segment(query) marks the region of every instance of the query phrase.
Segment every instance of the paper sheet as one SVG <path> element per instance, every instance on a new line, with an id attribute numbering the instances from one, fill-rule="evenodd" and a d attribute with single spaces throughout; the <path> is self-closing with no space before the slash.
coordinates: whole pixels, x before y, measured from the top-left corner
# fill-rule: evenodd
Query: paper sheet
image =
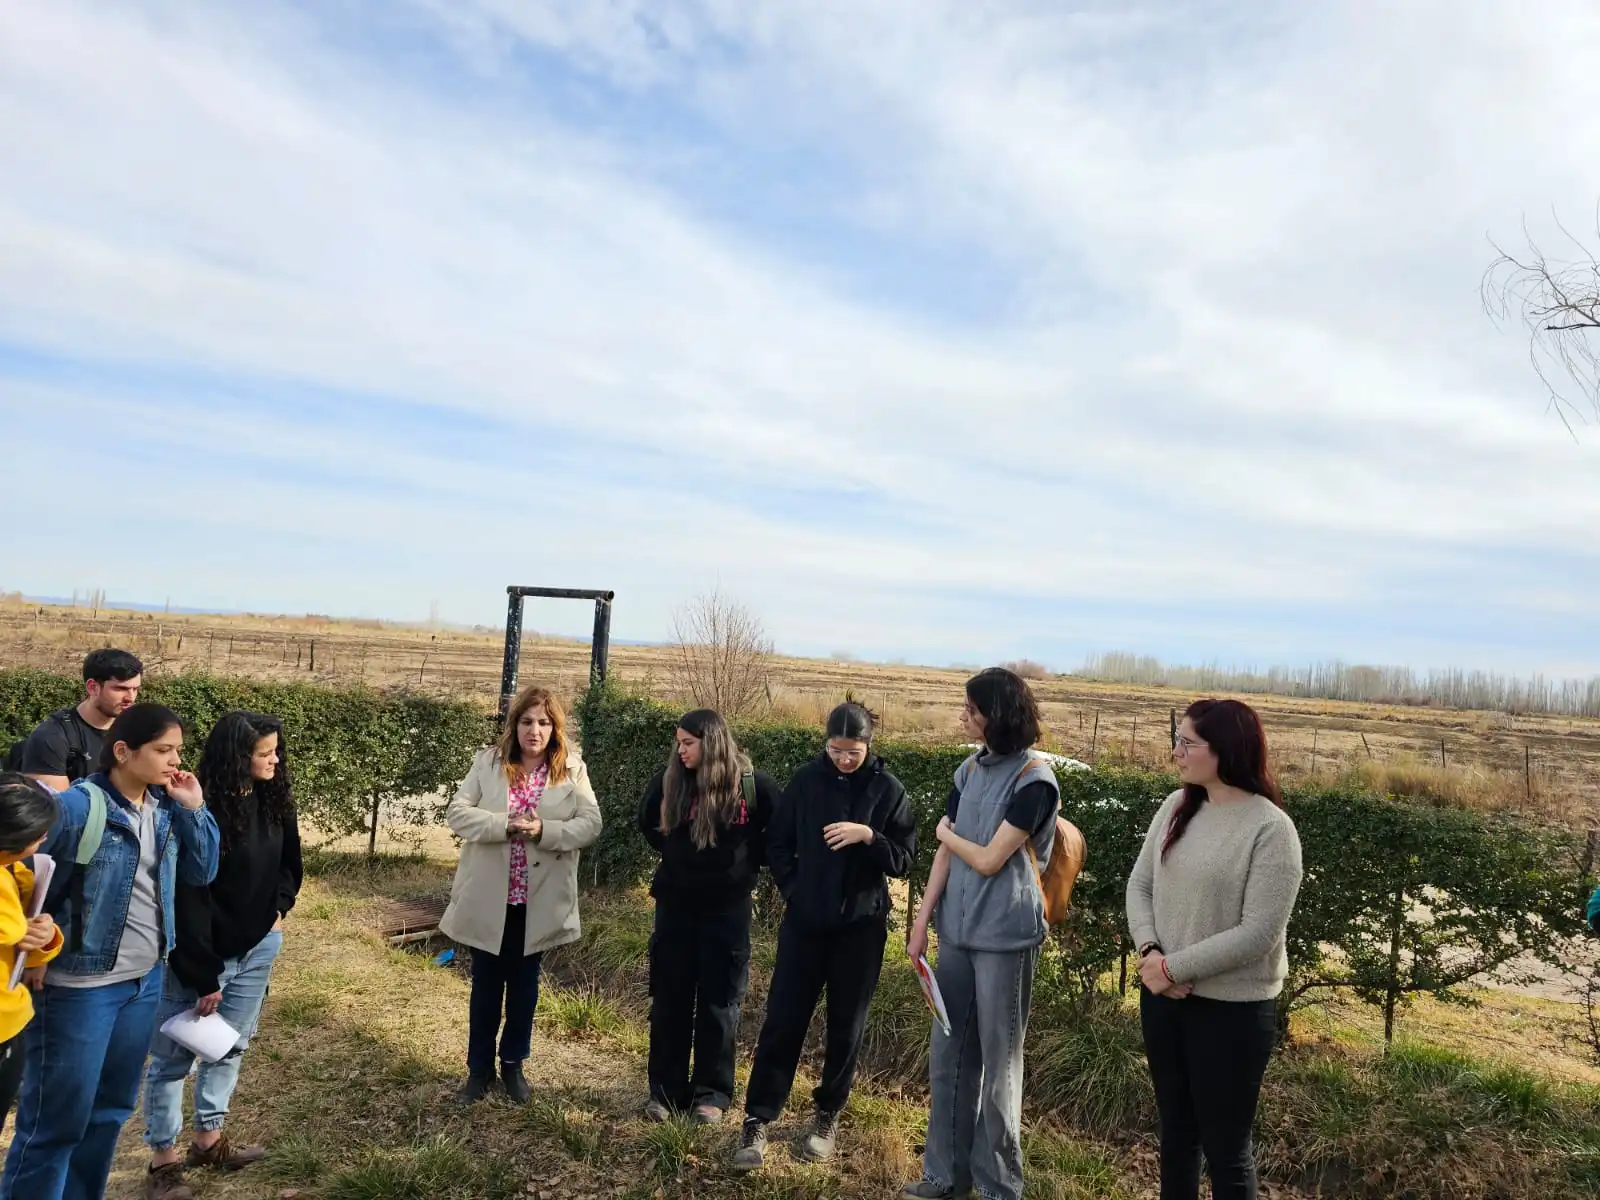
<path id="1" fill-rule="evenodd" d="M 33 891 L 27 915 L 30 920 L 42 912 L 46 894 L 55 869 L 53 858 L 48 855 L 40 853 L 32 856 L 32 867 L 34 875 Z M 7 990 L 15 989 L 20 983 L 22 974 L 26 966 L 26 954 L 18 950 L 15 956 L 15 961 L 9 981 Z"/>
<path id="2" fill-rule="evenodd" d="M 194 1009 L 189 1009 L 169 1019 L 161 1028 L 161 1033 L 207 1062 L 216 1063 L 230 1052 L 238 1042 L 239 1033 L 217 1013 L 201 1018 Z"/>
<path id="3" fill-rule="evenodd" d="M 934 974 L 925 956 L 919 956 L 913 964 L 931 1013 L 947 1037 L 951 1034 L 951 1026 L 947 1011 Z"/>

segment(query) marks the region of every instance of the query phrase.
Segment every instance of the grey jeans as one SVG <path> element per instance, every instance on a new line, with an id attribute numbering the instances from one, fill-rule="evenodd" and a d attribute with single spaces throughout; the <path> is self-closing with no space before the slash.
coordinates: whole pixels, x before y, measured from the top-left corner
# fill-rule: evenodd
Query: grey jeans
<path id="1" fill-rule="evenodd" d="M 1023 1158 L 1021 1140 L 1023 1049 L 1038 948 L 1009 952 L 987 952 L 940 945 L 935 975 L 950 1018 L 951 1034 L 947 1036 L 936 1023 L 932 1032 L 930 1078 L 931 1097 L 923 1176 L 962 1197 L 974 1186 L 985 1200 L 1019 1200 L 1023 1193 Z"/>

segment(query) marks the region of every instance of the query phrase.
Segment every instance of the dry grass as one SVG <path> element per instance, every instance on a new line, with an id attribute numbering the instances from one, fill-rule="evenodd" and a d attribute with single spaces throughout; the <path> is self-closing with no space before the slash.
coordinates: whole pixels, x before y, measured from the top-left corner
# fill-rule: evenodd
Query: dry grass
<path id="1" fill-rule="evenodd" d="M 462 971 L 433 965 L 426 954 L 392 950 L 364 927 L 376 899 L 434 894 L 448 885 L 449 865 L 436 859 L 381 859 L 371 870 L 355 856 L 318 856 L 287 937 L 263 1021 L 236 1095 L 228 1130 L 237 1140 L 269 1144 L 269 1161 L 233 1176 L 193 1175 L 190 1181 L 201 1200 L 268 1200 L 292 1190 L 305 1200 L 510 1200 L 514 1197 L 616 1197 L 631 1200 L 693 1196 L 854 1198 L 879 1197 L 916 1175 L 921 1108 L 864 1084 L 846 1117 L 840 1159 L 827 1167 L 801 1163 L 789 1151 L 805 1125 L 803 1107 L 776 1127 L 768 1169 L 743 1179 L 726 1170 L 738 1126 L 699 1131 L 681 1123 L 652 1127 L 642 1121 L 644 1036 L 635 1012 L 553 970 L 542 999 L 529 1074 L 536 1098 L 523 1110 L 495 1100 L 466 1111 L 453 1101 L 464 1059 L 468 984 Z M 1066 1200 L 1129 1200 L 1137 1194 L 1101 1156 L 1056 1134 L 1041 1132 L 1029 1146 L 1038 1162 L 1075 1166 L 1045 1193 Z M 107 1197 L 128 1200 L 141 1195 L 145 1162 L 137 1115 L 128 1125 Z"/>
<path id="2" fill-rule="evenodd" d="M 1600 720 L 1250 695 L 1243 697 L 1263 712 L 1280 772 L 1288 779 L 1337 778 L 1354 771 L 1377 772 L 1402 793 L 1487 808 L 1521 811 L 1586 827 L 1600 826 Z M 264 616 L 199 616 L 78 610 L 0 602 L 0 661 L 74 672 L 87 649 L 113 643 L 133 650 L 157 671 L 200 669 L 259 677 L 415 685 L 478 697 L 487 708 L 497 696 L 502 637 L 498 630 L 437 630 L 381 623 Z M 880 713 L 886 733 L 930 739 L 952 737 L 967 670 L 776 657 L 768 680 L 771 713 L 817 725 L 848 690 Z M 1034 682 L 1047 721 L 1047 748 L 1078 757 L 1158 764 L 1166 758 L 1170 714 L 1193 698 L 1183 692 L 1155 686 L 1105 684 L 1070 676 L 1054 676 Z M 541 680 L 570 695 L 587 683 L 588 644 L 528 635 L 524 642 L 520 678 Z M 618 645 L 612 650 L 612 674 L 629 684 L 672 699 L 670 650 Z M 310 671 L 311 644 L 316 643 L 316 671 Z"/>

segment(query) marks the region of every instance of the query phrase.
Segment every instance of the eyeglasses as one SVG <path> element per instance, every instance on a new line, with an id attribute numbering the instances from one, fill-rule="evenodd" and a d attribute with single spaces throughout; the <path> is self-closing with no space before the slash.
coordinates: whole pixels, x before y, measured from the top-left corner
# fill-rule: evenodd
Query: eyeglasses
<path id="1" fill-rule="evenodd" d="M 1192 740 L 1180 734 L 1174 741 L 1174 752 L 1186 753 L 1193 749 L 1196 749 L 1204 745 L 1204 743 Z"/>
<path id="2" fill-rule="evenodd" d="M 830 745 L 825 747 L 826 752 L 829 756 L 836 759 L 851 759 L 864 757 L 868 752 L 864 749 L 839 749 Z"/>

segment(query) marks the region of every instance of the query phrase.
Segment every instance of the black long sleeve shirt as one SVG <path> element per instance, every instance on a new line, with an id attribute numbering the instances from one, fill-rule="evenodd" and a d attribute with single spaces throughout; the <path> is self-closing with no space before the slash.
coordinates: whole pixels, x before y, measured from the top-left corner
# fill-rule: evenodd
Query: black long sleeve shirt
<path id="1" fill-rule="evenodd" d="M 656 899 L 706 911 L 728 907 L 750 896 L 765 860 L 765 831 L 782 795 L 772 777 L 761 770 L 754 771 L 756 799 L 754 810 L 738 823 L 719 826 L 715 845 L 697 849 L 691 838 L 691 825 L 686 815 L 671 831 L 663 835 L 660 826 L 664 789 L 664 772 L 654 776 L 641 801 L 638 824 L 645 839 L 662 857 L 652 880 L 651 893 Z"/>
<path id="2" fill-rule="evenodd" d="M 168 964 L 181 982 L 203 996 L 218 992 L 224 963 L 251 951 L 271 930 L 278 918 L 293 909 L 302 881 L 302 855 L 297 823 L 292 814 L 281 827 L 270 822 L 260 805 L 252 804 L 245 836 L 225 838 L 216 877 L 210 885 L 199 887 L 180 884 L 175 895 L 176 939 Z"/>

